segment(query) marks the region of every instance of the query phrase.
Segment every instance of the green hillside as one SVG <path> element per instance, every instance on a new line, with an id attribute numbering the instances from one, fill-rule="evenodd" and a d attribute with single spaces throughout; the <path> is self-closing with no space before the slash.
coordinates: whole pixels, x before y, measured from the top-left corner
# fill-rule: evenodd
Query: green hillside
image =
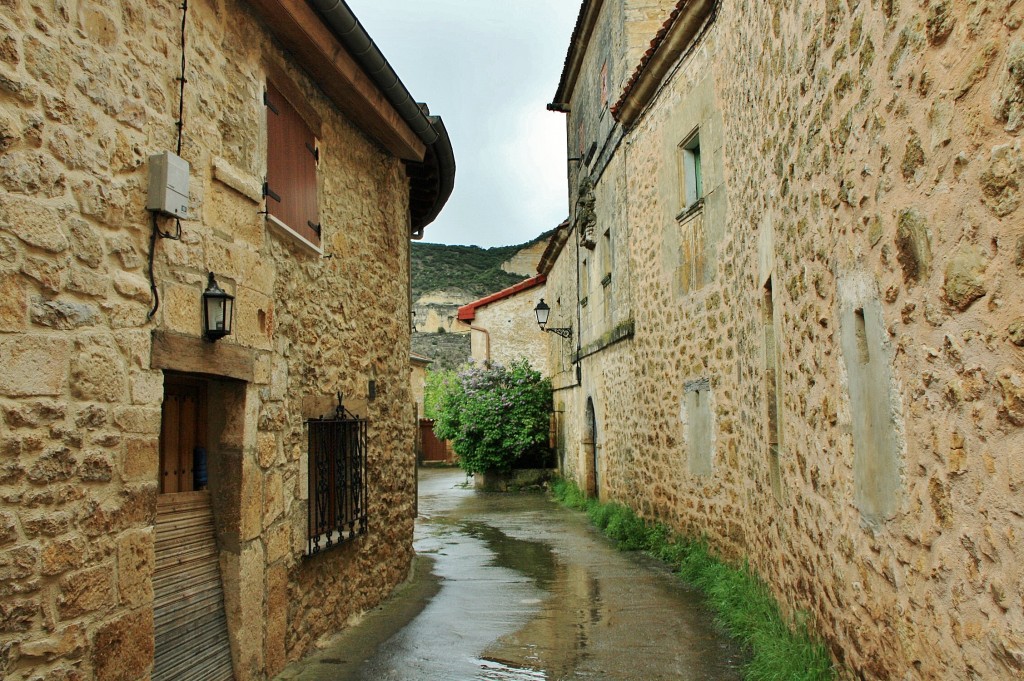
<path id="1" fill-rule="evenodd" d="M 475 246 L 449 245 L 412 242 L 412 294 L 414 302 L 426 291 L 439 290 L 459 290 L 465 292 L 467 301 L 476 299 L 510 286 L 523 280 L 523 276 L 504 272 L 501 268 L 502 264 L 520 250 L 550 236 L 549 231 L 524 244 L 487 248 Z"/>

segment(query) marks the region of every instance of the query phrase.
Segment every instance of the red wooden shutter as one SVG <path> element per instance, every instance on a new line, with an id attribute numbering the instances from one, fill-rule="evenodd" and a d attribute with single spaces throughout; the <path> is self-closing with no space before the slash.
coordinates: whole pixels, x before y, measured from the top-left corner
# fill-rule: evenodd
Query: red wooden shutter
<path id="1" fill-rule="evenodd" d="M 317 155 L 316 138 L 300 115 L 272 84 L 267 83 L 268 156 L 267 177 L 267 209 L 269 213 L 304 238 L 315 244 L 320 244 L 317 192 Z"/>

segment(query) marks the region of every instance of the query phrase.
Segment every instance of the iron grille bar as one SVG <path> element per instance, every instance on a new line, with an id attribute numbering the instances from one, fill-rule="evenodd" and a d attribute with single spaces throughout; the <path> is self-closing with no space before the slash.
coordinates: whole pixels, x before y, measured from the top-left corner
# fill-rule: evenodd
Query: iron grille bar
<path id="1" fill-rule="evenodd" d="M 357 418 L 345 409 L 339 400 L 339 407 L 334 417 L 308 420 L 309 483 L 310 495 L 308 507 L 308 540 L 307 555 L 313 555 L 366 533 L 367 529 L 366 449 L 368 420 Z"/>

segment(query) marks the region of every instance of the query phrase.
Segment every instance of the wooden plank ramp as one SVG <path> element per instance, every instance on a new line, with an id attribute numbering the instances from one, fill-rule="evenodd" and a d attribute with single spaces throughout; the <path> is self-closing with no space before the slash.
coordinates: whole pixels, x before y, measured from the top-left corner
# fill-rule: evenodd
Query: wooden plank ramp
<path id="1" fill-rule="evenodd" d="M 209 491 L 158 495 L 156 538 L 156 567 L 154 577 L 156 650 L 152 681 L 233 681 L 233 673 L 217 547 Z"/>

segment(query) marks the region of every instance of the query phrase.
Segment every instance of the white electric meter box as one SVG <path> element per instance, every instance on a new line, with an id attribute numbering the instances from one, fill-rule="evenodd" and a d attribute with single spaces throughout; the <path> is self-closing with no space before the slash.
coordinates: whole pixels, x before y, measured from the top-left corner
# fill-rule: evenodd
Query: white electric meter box
<path id="1" fill-rule="evenodd" d="M 156 212 L 178 218 L 187 218 L 189 203 L 189 163 L 175 154 L 170 152 L 149 156 L 149 180 L 147 210 Z"/>

